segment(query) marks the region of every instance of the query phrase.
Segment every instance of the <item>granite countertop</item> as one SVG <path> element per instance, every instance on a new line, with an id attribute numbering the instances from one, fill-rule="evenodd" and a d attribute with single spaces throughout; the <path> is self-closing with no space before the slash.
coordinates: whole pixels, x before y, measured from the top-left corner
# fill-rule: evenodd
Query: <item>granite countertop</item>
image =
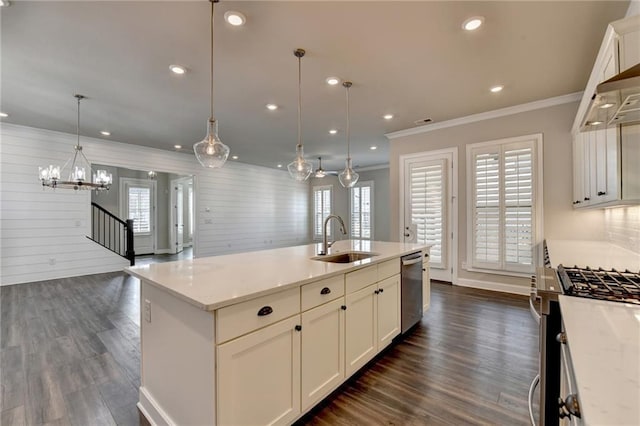
<path id="1" fill-rule="evenodd" d="M 134 276 L 171 293 L 177 297 L 201 309 L 210 311 L 256 297 L 284 290 L 289 288 L 347 272 L 407 254 L 422 250 L 428 246 L 421 244 L 398 243 L 358 240 L 345 240 L 336 242 L 330 250 L 330 254 L 348 251 L 362 251 L 377 253 L 372 258 L 346 264 L 331 263 L 309 259 L 315 256 L 320 248 L 320 244 L 314 244 L 259 251 L 129 267 L 124 271 Z"/>
<path id="2" fill-rule="evenodd" d="M 640 306 L 617 302 L 603 301 L 567 296 L 558 296 L 568 342 L 581 410 L 582 418 L 587 424 L 602 425 L 640 425 Z"/>
<path id="3" fill-rule="evenodd" d="M 558 265 L 598 268 L 623 270 L 628 269 L 634 272 L 640 271 L 640 254 L 631 251 L 604 241 L 557 240 L 546 240 L 546 243 L 552 265 L 555 269 Z"/>

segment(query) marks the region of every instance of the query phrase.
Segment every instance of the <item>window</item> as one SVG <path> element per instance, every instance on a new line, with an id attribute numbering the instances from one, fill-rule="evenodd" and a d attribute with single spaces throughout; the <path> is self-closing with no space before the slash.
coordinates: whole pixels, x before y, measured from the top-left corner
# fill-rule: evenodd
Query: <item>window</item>
<path id="1" fill-rule="evenodd" d="M 318 240 L 322 238 L 323 230 L 323 223 L 326 217 L 331 214 L 332 204 L 332 185 L 326 186 L 313 186 L 314 212 L 314 239 Z M 331 237 L 331 227 L 328 228 L 328 237 Z"/>
<path id="2" fill-rule="evenodd" d="M 135 234 L 146 233 L 151 233 L 151 228 L 150 222 L 151 216 L 151 207 L 150 202 L 151 192 L 151 188 L 147 187 L 142 187 L 128 186 L 128 206 L 129 218 L 133 219 L 133 230 Z"/>
<path id="3" fill-rule="evenodd" d="M 530 273 L 534 271 L 537 259 L 535 248 L 540 243 L 542 232 L 541 216 L 542 196 L 542 166 L 541 161 L 542 135 L 534 135 L 492 142 L 468 145 L 467 150 L 469 185 L 470 216 L 468 223 L 469 248 L 468 252 L 471 268 L 521 273 Z"/>
<path id="4" fill-rule="evenodd" d="M 373 231 L 372 227 L 373 221 L 373 181 L 366 181 L 355 184 L 357 185 L 350 189 L 350 223 L 351 221 L 350 232 L 351 238 L 358 239 L 373 239 Z"/>

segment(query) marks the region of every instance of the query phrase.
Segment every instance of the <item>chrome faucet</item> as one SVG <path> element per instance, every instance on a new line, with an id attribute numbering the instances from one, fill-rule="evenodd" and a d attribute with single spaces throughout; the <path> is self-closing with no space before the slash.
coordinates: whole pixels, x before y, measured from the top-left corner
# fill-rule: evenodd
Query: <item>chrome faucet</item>
<path id="1" fill-rule="evenodd" d="M 322 255 L 327 255 L 329 249 L 334 242 L 328 242 L 328 232 L 327 228 L 331 218 L 339 220 L 340 226 L 340 231 L 343 235 L 347 235 L 346 227 L 341 217 L 333 214 L 327 216 L 324 221 L 323 228 L 323 242 L 322 251 L 317 254 Z"/>

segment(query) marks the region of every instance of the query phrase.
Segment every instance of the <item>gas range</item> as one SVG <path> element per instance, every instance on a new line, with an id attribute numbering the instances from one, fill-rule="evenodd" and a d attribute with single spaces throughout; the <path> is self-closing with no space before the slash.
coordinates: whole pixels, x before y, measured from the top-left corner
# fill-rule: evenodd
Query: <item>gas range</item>
<path id="1" fill-rule="evenodd" d="M 565 295 L 575 296 L 603 300 L 636 304 L 640 305 L 640 273 L 632 272 L 628 270 L 623 271 L 598 269 L 573 267 L 566 267 L 560 264 L 557 268 L 557 274 L 560 281 Z"/>

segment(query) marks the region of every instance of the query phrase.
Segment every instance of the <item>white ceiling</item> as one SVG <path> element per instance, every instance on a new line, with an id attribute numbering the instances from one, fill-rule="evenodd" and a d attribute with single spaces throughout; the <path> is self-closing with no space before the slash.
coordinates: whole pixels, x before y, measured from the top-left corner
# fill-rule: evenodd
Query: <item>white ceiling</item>
<path id="1" fill-rule="evenodd" d="M 292 50 L 303 47 L 308 53 L 302 60 L 303 96 L 303 138 L 308 159 L 322 155 L 324 169 L 342 169 L 346 150 L 344 89 L 340 86 L 330 87 L 324 81 L 330 75 L 352 80 L 351 99 L 352 154 L 355 165 L 366 166 L 388 163 L 388 144 L 383 134 L 412 127 L 415 120 L 430 117 L 436 122 L 579 91 L 584 88 L 608 22 L 624 17 L 629 1 L 496 1 L 354 2 L 332 1 L 223 1 L 216 6 L 215 55 L 215 107 L 221 138 L 243 162 L 270 167 L 293 160 L 296 140 L 297 63 Z M 1 10 L 1 91 L 0 110 L 11 115 L 3 121 L 75 134 L 75 92 L 88 96 L 82 107 L 82 135 L 98 137 L 100 129 L 112 131 L 111 140 L 166 149 L 180 143 L 187 150 L 204 137 L 209 113 L 209 2 L 112 2 L 38 2 L 16 1 Z M 231 27 L 222 20 L 226 10 L 241 10 L 248 18 L 244 27 Z M 474 33 L 461 30 L 462 21 L 473 15 L 485 16 L 485 24 Z M 188 68 L 188 74 L 178 77 L 169 72 L 169 64 L 181 64 Z M 506 87 L 500 94 L 489 93 L 489 87 L 499 83 Z M 281 107 L 273 113 L 264 106 L 272 101 Z M 388 111 L 396 116 L 389 122 L 380 117 Z M 335 137 L 327 133 L 332 127 L 341 130 Z"/>

